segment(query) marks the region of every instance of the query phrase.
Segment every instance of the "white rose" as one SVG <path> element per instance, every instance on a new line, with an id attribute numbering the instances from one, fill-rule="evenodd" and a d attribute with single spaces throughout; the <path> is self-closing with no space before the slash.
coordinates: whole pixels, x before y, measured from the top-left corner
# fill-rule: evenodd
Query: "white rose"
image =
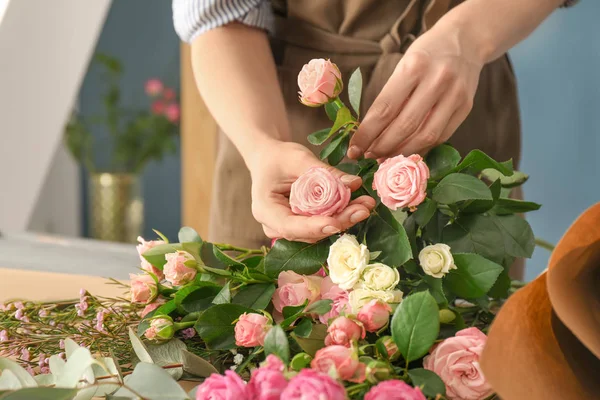
<path id="1" fill-rule="evenodd" d="M 364 271 L 361 280 L 358 284 L 360 287 L 376 291 L 387 291 L 395 289 L 399 282 L 400 278 L 398 270 L 395 268 L 390 267 L 381 263 L 375 263 L 367 266 Z"/>
<path id="2" fill-rule="evenodd" d="M 453 257 L 450 251 L 450 247 L 445 244 L 439 243 L 434 245 L 430 245 L 423 248 L 419 254 L 419 261 L 423 270 L 426 274 L 437 278 L 441 278 L 451 270 L 456 268 Z"/>
<path id="3" fill-rule="evenodd" d="M 403 293 L 401 290 L 380 291 L 380 290 L 375 291 L 362 288 L 357 288 L 349 293 L 349 303 L 353 313 L 358 314 L 362 307 L 373 299 L 380 300 L 391 305 L 398 304 L 402 301 Z"/>
<path id="4" fill-rule="evenodd" d="M 369 261 L 370 256 L 369 251 L 365 245 L 359 243 L 353 235 L 343 234 L 335 243 L 330 246 L 327 262 L 329 269 L 329 275 L 333 283 L 337 284 L 342 289 L 349 290 L 356 284 Z"/>

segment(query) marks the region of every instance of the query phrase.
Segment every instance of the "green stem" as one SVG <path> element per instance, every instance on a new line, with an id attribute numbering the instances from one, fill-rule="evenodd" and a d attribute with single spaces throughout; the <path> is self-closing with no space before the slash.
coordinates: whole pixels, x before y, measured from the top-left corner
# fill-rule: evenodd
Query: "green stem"
<path id="1" fill-rule="evenodd" d="M 354 395 L 355 394 L 361 391 L 370 387 L 370 384 L 366 382 L 364 383 L 358 384 L 351 386 L 347 388 L 347 392 L 348 396 Z"/>
<path id="2" fill-rule="evenodd" d="M 261 249 L 252 249 L 225 244 L 217 243 L 213 243 L 213 245 L 217 247 L 222 251 L 235 251 L 247 254 L 247 255 L 258 254 L 263 254 L 263 250 Z"/>
<path id="3" fill-rule="evenodd" d="M 543 248 L 551 252 L 555 249 L 555 245 L 551 244 L 551 243 L 544 240 L 536 237 L 535 240 L 535 245 L 539 247 Z"/>
<path id="4" fill-rule="evenodd" d="M 174 323 L 174 329 L 177 331 L 191 327 L 195 325 L 196 321 L 194 320 L 195 321 L 182 322 L 178 322 Z"/>

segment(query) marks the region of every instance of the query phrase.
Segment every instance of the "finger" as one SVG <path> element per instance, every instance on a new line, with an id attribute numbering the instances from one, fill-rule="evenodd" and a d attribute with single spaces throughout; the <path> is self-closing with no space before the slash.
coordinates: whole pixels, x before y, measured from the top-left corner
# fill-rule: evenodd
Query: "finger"
<path id="1" fill-rule="evenodd" d="M 362 205 L 368 209 L 371 210 L 376 207 L 376 200 L 369 196 L 365 195 L 357 198 L 350 202 L 349 205 L 358 204 Z"/>
<path id="2" fill-rule="evenodd" d="M 339 214 L 335 217 L 341 224 L 342 230 L 346 230 L 358 223 L 368 218 L 370 214 L 370 209 L 366 207 L 362 204 L 356 203 L 357 204 L 350 205 Z"/>
<path id="3" fill-rule="evenodd" d="M 362 186 L 362 181 L 361 177 L 354 175 L 348 174 L 334 167 L 323 164 L 323 166 L 329 170 L 332 174 L 340 179 L 342 183 L 352 191 L 358 190 Z"/>

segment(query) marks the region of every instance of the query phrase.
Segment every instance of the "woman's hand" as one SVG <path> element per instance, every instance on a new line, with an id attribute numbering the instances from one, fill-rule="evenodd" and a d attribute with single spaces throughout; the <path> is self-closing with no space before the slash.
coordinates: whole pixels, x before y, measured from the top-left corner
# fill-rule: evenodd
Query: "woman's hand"
<path id="1" fill-rule="evenodd" d="M 368 217 L 375 204 L 375 200 L 368 196 L 362 196 L 352 201 L 346 209 L 338 215 L 332 217 L 318 216 L 305 217 L 293 214 L 290 208 L 288 199 L 292 183 L 301 175 L 312 167 L 328 167 L 335 175 L 340 177 L 343 183 L 353 191 L 358 189 L 363 184 L 359 177 L 346 174 L 318 160 L 315 155 L 302 145 L 290 142 L 282 142 L 270 139 L 266 144 L 262 144 L 253 156 L 247 163 L 252 177 L 252 211 L 256 220 L 262 224 L 265 234 L 271 238 L 283 238 L 290 240 L 308 242 L 315 242 L 336 233 L 347 229 Z"/>
<path id="2" fill-rule="evenodd" d="M 372 105 L 351 141 L 348 156 L 355 159 L 364 154 L 364 157 L 378 159 L 403 154 L 424 153 L 433 147 L 446 141 L 466 118 L 471 109 L 483 63 L 471 40 L 453 24 L 443 24 L 441 20 L 437 25 L 416 40 L 409 48 L 381 92 Z"/>

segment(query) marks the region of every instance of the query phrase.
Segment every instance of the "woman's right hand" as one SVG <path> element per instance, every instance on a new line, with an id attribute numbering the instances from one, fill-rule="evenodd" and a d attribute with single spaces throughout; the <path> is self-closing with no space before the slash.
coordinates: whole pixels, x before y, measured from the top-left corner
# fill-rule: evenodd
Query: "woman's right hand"
<path id="1" fill-rule="evenodd" d="M 325 167 L 341 179 L 343 183 L 353 191 L 361 187 L 362 181 L 360 177 L 347 174 L 322 162 L 307 148 L 297 143 L 269 140 L 259 147 L 247 162 L 252 178 L 252 212 L 257 221 L 262 224 L 265 234 L 271 238 L 283 238 L 289 240 L 307 242 L 315 242 L 334 234 L 345 230 L 368 217 L 376 203 L 374 199 L 368 196 L 362 196 L 352 201 L 344 211 L 337 215 L 331 217 L 321 216 L 299 216 L 292 212 L 289 203 L 289 196 L 292 183 L 301 175 L 312 167 Z"/>

